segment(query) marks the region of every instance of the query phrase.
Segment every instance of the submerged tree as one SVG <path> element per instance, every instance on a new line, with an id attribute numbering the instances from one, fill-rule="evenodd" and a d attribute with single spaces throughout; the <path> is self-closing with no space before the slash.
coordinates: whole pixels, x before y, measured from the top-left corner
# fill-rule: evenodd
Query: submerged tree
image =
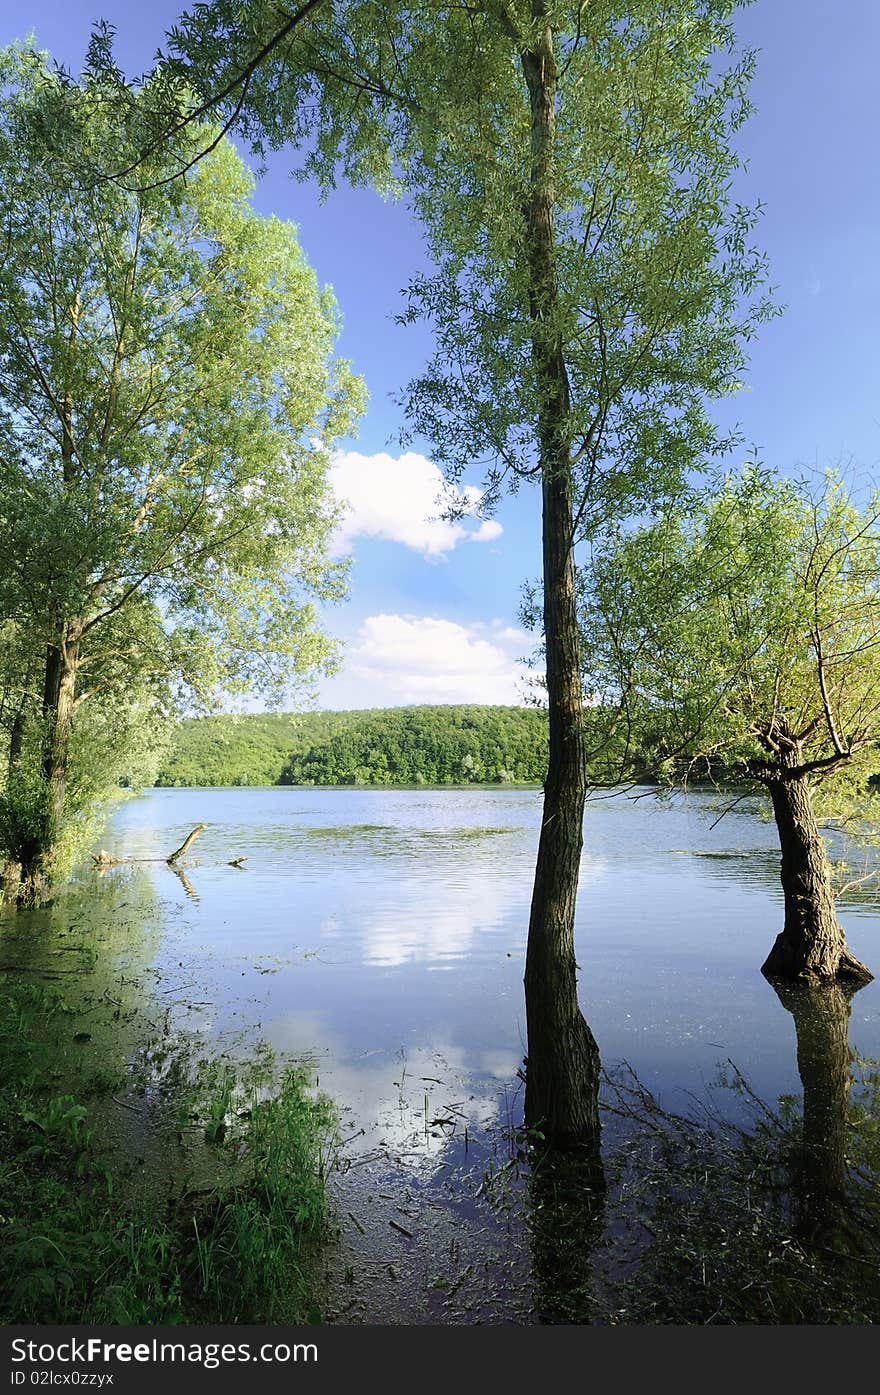
<path id="1" fill-rule="evenodd" d="M 290 225 L 257 216 L 248 203 L 253 180 L 230 144 L 221 140 L 186 179 L 174 177 L 182 159 L 209 137 L 197 124 L 142 164 L 145 187 L 135 189 L 96 179 L 96 172 L 142 146 L 152 95 L 149 85 L 136 98 L 95 61 L 78 84 L 54 74 L 45 55 L 14 47 L 0 54 L 0 557 L 0 601 L 11 652 L 20 656 L 5 802 L 8 827 L 18 791 L 28 790 L 28 833 L 4 851 L 20 871 L 19 899 L 37 900 L 53 880 L 69 788 L 71 746 L 81 707 L 99 696 L 120 705 L 152 674 L 202 693 L 219 684 L 267 690 L 307 674 L 326 661 L 331 648 L 316 626 L 310 598 L 338 594 L 340 579 L 325 550 L 336 512 L 326 477 L 329 450 L 360 400 L 359 385 L 331 355 L 337 327 L 332 297 L 320 293 Z"/>
<path id="2" fill-rule="evenodd" d="M 507 488 L 529 483 L 540 488 L 550 750 L 530 923 L 525 979 L 528 1039 L 526 1120 L 556 1144 L 597 1146 L 598 1051 L 577 1001 L 574 919 L 586 792 L 574 560 L 576 544 L 603 523 L 674 491 L 683 473 L 722 445 L 702 403 L 739 386 L 746 339 L 767 310 L 759 295 L 764 261 L 747 246 L 752 215 L 729 204 L 733 136 L 746 115 L 751 57 L 734 58 L 733 0 L 604 0 L 588 5 L 538 0 L 396 5 L 385 0 L 311 0 L 282 18 L 263 3 L 217 0 L 188 13 L 173 32 L 167 73 L 182 71 L 206 108 L 221 113 L 263 148 L 292 144 L 305 150 L 304 171 L 330 186 L 337 176 L 406 195 L 421 223 L 436 273 L 413 282 L 404 319 L 426 318 L 436 330 L 437 356 L 405 394 L 410 427 L 429 440 L 452 479 L 480 459 L 487 469 L 486 508 Z"/>
<path id="3" fill-rule="evenodd" d="M 613 780 L 646 765 L 667 775 L 724 768 L 728 778 L 749 783 L 769 794 L 780 840 L 785 923 L 763 967 L 766 976 L 821 982 L 839 977 L 865 981 L 872 975 L 850 952 L 836 914 L 830 867 L 814 804 L 819 790 L 827 812 L 839 811 L 875 763 L 880 724 L 880 506 L 858 509 L 839 482 L 829 476 L 821 492 L 751 467 L 710 495 L 669 508 L 656 523 L 616 537 L 598 550 L 584 579 L 581 611 L 586 682 L 591 686 L 598 721 L 604 720 L 618 745 L 605 775 Z"/>

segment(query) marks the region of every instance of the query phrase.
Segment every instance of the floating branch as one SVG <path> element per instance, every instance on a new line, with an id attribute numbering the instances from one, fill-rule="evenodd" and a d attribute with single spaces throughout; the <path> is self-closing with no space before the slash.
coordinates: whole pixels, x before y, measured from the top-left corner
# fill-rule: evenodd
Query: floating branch
<path id="1" fill-rule="evenodd" d="M 196 839 L 209 825 L 202 823 L 193 828 L 184 841 L 178 848 L 166 857 L 158 857 L 146 858 L 142 857 L 122 858 L 117 858 L 102 848 L 97 855 L 93 855 L 93 862 L 98 869 L 103 870 L 123 863 L 138 862 L 154 862 L 163 861 L 174 868 L 179 859 L 185 854 Z"/>
<path id="2" fill-rule="evenodd" d="M 193 828 L 186 838 L 183 844 L 166 858 L 168 865 L 173 866 L 187 851 L 191 845 L 207 826 L 206 824 L 202 823 Z"/>

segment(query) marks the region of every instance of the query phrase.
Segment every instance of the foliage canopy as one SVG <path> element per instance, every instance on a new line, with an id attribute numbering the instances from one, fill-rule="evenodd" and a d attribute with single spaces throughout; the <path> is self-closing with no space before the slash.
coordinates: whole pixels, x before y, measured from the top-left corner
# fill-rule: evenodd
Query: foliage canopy
<path id="1" fill-rule="evenodd" d="M 545 29 L 553 33 L 555 126 L 546 178 L 553 207 L 553 251 L 558 304 L 543 314 L 542 336 L 560 338 L 570 387 L 566 440 L 577 479 L 581 526 L 616 516 L 634 501 L 658 497 L 681 473 L 728 444 L 705 412 L 704 399 L 736 390 L 744 370 L 746 341 L 771 309 L 763 294 L 766 262 L 748 241 L 755 213 L 729 204 L 729 184 L 739 162 L 731 141 L 750 110 L 746 93 L 754 55 L 737 56 L 731 0 L 610 0 L 589 4 L 457 4 L 311 3 L 281 22 L 272 6 L 217 0 L 186 13 L 170 34 L 167 67 L 195 85 L 201 97 L 226 112 L 260 150 L 293 146 L 302 152 L 300 171 L 330 188 L 339 176 L 408 198 L 422 226 L 436 271 L 412 282 L 403 319 L 426 318 L 436 330 L 436 357 L 405 393 L 410 427 L 430 440 L 435 456 L 455 476 L 477 459 L 487 463 L 489 508 L 501 487 L 537 475 L 536 425 L 545 392 L 534 356 L 536 270 L 523 229 L 535 161 L 533 120 L 522 60 Z"/>
<path id="2" fill-rule="evenodd" d="M 547 766 L 547 715 L 534 709 L 451 705 L 336 712 L 203 717 L 181 723 L 156 780 L 160 785 L 248 785 L 271 784 L 362 785 L 540 782 Z"/>
<path id="3" fill-rule="evenodd" d="M 52 69 L 47 55 L 19 46 L 0 53 L 0 534 L 4 709 L 10 745 L 5 817 L 7 852 L 23 865 L 46 855 L 58 839 L 65 803 L 80 790 L 86 804 L 94 791 L 99 740 L 69 780 L 71 760 L 85 753 L 86 705 L 107 757 L 118 708 L 139 710 L 143 730 L 151 731 L 183 694 L 206 702 L 218 686 L 276 697 L 332 661 L 332 647 L 317 625 L 313 601 L 340 595 L 345 568 L 329 559 L 327 543 L 337 514 L 326 472 L 334 439 L 349 428 L 363 400 L 362 385 L 332 352 L 338 326 L 335 304 L 303 260 L 292 225 L 257 215 L 249 204 L 253 179 L 229 142 L 196 123 L 140 164 L 141 184 L 128 186 L 99 177 L 109 164 L 141 150 L 155 95 L 150 83 L 138 94 L 105 66 L 94 43 L 84 75 L 75 83 Z M 177 176 L 181 157 L 210 137 L 214 147 L 185 178 Z"/>
<path id="4" fill-rule="evenodd" d="M 705 773 L 726 764 L 744 778 L 763 779 L 788 740 L 798 744 L 801 772 L 816 782 L 876 765 L 874 745 L 880 726 L 880 508 L 875 500 L 859 508 L 840 479 L 828 474 L 819 488 L 752 467 L 726 478 L 716 490 L 669 507 L 655 523 L 629 532 L 620 530 L 595 552 L 591 568 L 584 571 L 581 602 L 584 680 L 618 741 L 607 772 L 612 777 L 642 760 Z"/>

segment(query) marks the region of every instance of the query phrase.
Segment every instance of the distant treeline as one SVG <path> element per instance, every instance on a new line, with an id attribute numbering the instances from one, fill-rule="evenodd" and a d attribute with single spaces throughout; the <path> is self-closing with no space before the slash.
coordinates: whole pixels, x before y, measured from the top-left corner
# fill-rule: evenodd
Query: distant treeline
<path id="1" fill-rule="evenodd" d="M 191 719 L 181 723 L 173 746 L 157 778 L 157 784 L 167 786 L 331 785 L 388 785 L 541 782 L 547 773 L 547 714 L 535 709 L 496 706 L 450 705 L 335 712 L 226 716 Z"/>

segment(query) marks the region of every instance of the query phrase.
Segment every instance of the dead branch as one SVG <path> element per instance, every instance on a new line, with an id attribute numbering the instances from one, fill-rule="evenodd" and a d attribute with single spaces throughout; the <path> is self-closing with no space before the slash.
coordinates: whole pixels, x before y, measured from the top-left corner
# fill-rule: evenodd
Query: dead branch
<path id="1" fill-rule="evenodd" d="M 142 857 L 116 858 L 105 849 L 101 849 L 97 855 L 93 855 L 92 859 L 96 868 L 103 871 L 113 866 L 135 862 L 153 862 L 164 861 L 172 868 L 187 851 L 199 835 L 207 828 L 207 824 L 201 823 L 193 828 L 184 841 L 178 848 L 166 857 Z"/>
<path id="2" fill-rule="evenodd" d="M 187 851 L 191 845 L 207 826 L 206 824 L 202 823 L 193 828 L 186 838 L 183 844 L 166 858 L 168 865 L 173 866 Z"/>

